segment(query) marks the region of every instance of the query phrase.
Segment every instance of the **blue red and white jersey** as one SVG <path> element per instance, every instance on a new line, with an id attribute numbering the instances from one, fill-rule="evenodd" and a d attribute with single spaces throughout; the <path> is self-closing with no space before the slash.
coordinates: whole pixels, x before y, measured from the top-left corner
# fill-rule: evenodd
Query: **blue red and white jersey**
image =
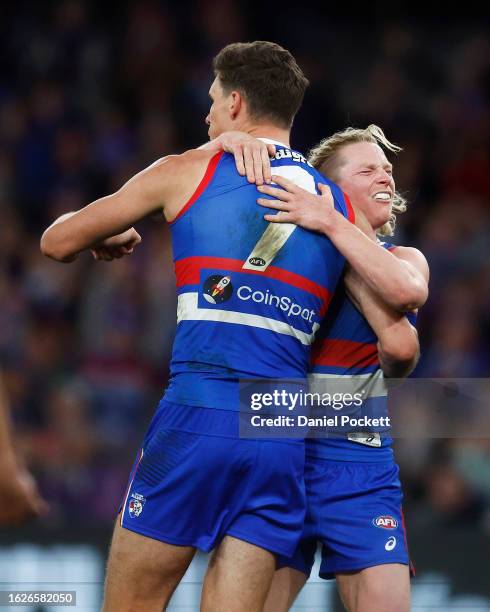
<path id="1" fill-rule="evenodd" d="M 354 417 L 363 416 L 378 418 L 388 416 L 388 406 L 387 389 L 379 361 L 377 346 L 377 336 L 366 320 L 346 294 L 344 286 L 340 284 L 333 298 L 326 317 L 322 323 L 312 348 L 310 370 L 310 384 L 317 392 L 335 390 L 335 381 L 339 381 L 339 388 L 347 391 L 342 378 L 349 378 L 349 391 L 353 393 L 361 393 L 363 400 Z M 347 431 L 341 436 L 338 431 L 331 431 L 332 435 L 307 439 L 307 456 L 334 460 L 357 461 L 387 461 L 393 459 L 392 440 L 383 428 L 377 431 L 360 428 L 356 431 Z M 397 246 L 382 241 L 379 245 L 391 251 Z M 417 315 L 408 314 L 407 317 L 413 325 Z"/>
<path id="2" fill-rule="evenodd" d="M 293 224 L 270 223 L 264 220 L 264 214 L 277 212 L 256 204 L 260 195 L 255 186 L 237 173 L 233 155 L 220 152 L 211 159 L 204 177 L 194 194 L 171 225 L 178 298 L 178 324 L 172 353 L 170 385 L 165 395 L 166 400 L 182 404 L 238 410 L 238 378 L 306 378 L 311 346 L 316 332 L 328 308 L 344 266 L 344 258 L 324 235 L 307 231 Z M 271 163 L 274 173 L 285 177 L 316 194 L 318 182 L 330 184 L 336 209 L 346 217 L 353 219 L 352 208 L 339 188 L 313 168 L 300 153 L 275 142 L 277 153 Z"/>

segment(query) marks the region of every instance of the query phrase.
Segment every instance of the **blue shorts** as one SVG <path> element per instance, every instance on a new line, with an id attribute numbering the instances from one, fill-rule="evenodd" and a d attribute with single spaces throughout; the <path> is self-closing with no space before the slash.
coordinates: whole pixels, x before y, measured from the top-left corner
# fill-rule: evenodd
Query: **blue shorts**
<path id="1" fill-rule="evenodd" d="M 303 528 L 306 506 L 304 483 L 304 440 L 264 440 L 242 439 L 238 437 L 238 413 L 227 410 L 200 408 L 176 404 L 162 400 L 152 421 L 131 473 L 128 487 L 120 508 L 122 526 L 132 531 L 170 544 L 196 547 L 208 552 L 226 535 L 230 535 L 275 553 L 290 556 L 298 544 Z"/>
<path id="2" fill-rule="evenodd" d="M 301 541 L 293 556 L 289 558 L 279 557 L 279 567 L 291 567 L 309 576 L 313 565 L 317 544 L 322 543 L 322 558 L 319 576 L 331 580 L 337 572 L 353 571 L 384 564 L 397 563 L 409 565 L 404 521 L 401 506 L 403 496 L 399 479 L 399 468 L 394 462 L 380 463 L 364 463 L 308 458 L 305 467 L 305 482 L 307 494 L 307 513 Z"/>

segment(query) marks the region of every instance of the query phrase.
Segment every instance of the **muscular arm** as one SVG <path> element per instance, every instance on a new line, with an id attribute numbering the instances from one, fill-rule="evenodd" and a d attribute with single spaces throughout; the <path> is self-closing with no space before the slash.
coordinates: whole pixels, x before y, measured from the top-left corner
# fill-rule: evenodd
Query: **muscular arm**
<path id="1" fill-rule="evenodd" d="M 398 248 L 396 256 L 378 245 L 360 229 L 351 223 L 334 208 L 332 195 L 328 186 L 319 185 L 322 196 L 309 193 L 284 178 L 273 175 L 272 179 L 283 189 L 278 189 L 265 184 L 257 189 L 278 199 L 275 200 L 258 199 L 261 205 L 283 211 L 281 215 L 264 215 L 268 221 L 283 223 L 295 223 L 307 229 L 324 233 L 345 257 L 351 266 L 375 293 L 379 295 L 383 301 L 394 309 L 401 312 L 411 311 L 422 306 L 426 301 L 428 294 L 428 266 L 424 257 L 418 250 L 411 248 Z"/>
<path id="2" fill-rule="evenodd" d="M 404 378 L 412 372 L 418 361 L 420 354 L 417 330 L 411 325 L 406 316 L 389 307 L 360 277 L 356 272 L 351 269 L 346 272 L 344 281 L 348 295 L 366 319 L 378 338 L 378 353 L 380 364 L 385 376 L 393 378 Z"/>
<path id="3" fill-rule="evenodd" d="M 428 298 L 428 266 L 424 256 L 416 249 L 408 247 L 398 247 L 396 255 L 381 247 L 336 211 L 333 209 L 333 213 L 324 225 L 324 232 L 338 249 L 343 254 L 350 265 L 359 275 L 373 292 L 377 294 L 383 302 L 395 310 L 401 312 L 411 311 L 422 306 Z"/>
<path id="4" fill-rule="evenodd" d="M 178 156 L 170 156 L 158 161 L 132 178 L 115 193 L 96 200 L 77 212 L 64 215 L 54 222 L 44 233 L 41 239 L 41 249 L 44 254 L 59 261 L 72 261 L 81 251 L 94 247 L 105 239 L 125 232 L 135 223 L 150 214 L 162 211 L 168 221 L 173 220 L 194 191 L 202 178 L 210 159 L 214 155 L 213 151 L 190 151 Z"/>

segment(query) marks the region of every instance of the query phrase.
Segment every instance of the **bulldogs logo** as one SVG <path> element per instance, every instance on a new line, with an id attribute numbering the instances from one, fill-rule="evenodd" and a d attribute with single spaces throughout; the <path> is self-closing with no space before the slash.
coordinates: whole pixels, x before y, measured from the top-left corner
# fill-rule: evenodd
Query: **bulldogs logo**
<path id="1" fill-rule="evenodd" d="M 128 508 L 129 514 L 132 518 L 136 518 L 140 516 L 143 510 L 146 501 L 145 497 L 137 493 L 132 493 Z"/>

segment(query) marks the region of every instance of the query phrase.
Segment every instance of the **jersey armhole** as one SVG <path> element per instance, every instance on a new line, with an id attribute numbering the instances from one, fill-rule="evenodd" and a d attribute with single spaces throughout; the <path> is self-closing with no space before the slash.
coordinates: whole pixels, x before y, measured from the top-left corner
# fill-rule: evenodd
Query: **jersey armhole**
<path id="1" fill-rule="evenodd" d="M 216 168 L 224 152 L 225 151 L 219 151 L 209 161 L 204 175 L 196 189 L 192 195 L 182 208 L 177 215 L 168 225 L 172 225 L 184 215 L 203 193 L 211 181 L 216 170 Z"/>

